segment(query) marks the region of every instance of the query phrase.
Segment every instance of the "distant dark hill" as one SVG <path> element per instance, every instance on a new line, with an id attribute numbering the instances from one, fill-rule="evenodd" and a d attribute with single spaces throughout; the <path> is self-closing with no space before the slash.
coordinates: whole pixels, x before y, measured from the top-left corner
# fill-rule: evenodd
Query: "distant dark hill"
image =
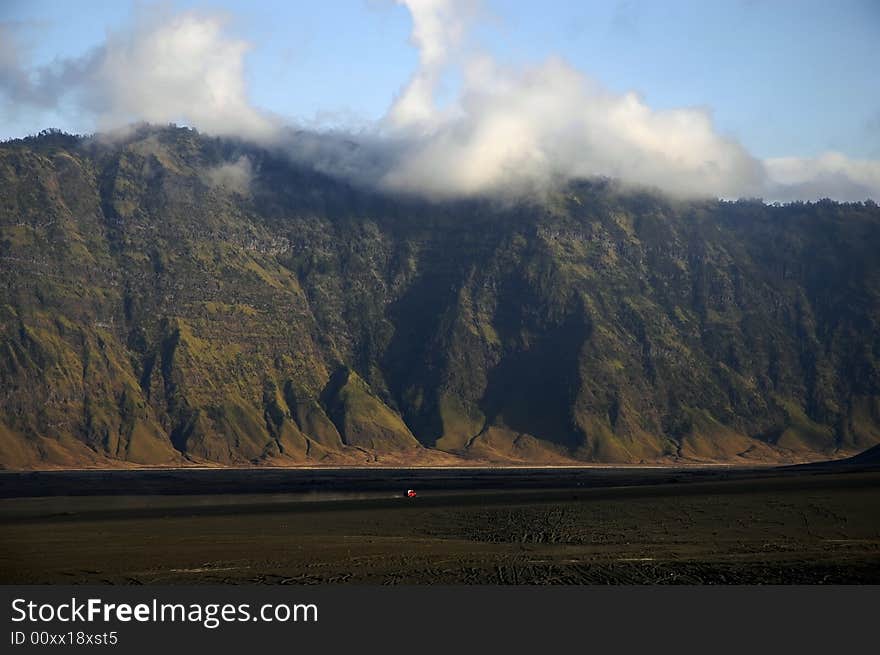
<path id="1" fill-rule="evenodd" d="M 654 193 L 622 191 L 609 182 L 577 182 L 539 199 L 501 203 L 486 199 L 434 202 L 361 190 L 262 149 L 177 128 L 141 128 L 116 141 L 52 134 L 0 144 L 0 465 L 11 467 L 213 464 L 448 464 L 482 461 L 531 463 L 800 461 L 845 456 L 880 443 L 880 211 L 874 203 L 800 203 L 779 207 L 756 202 L 673 201 Z"/>
<path id="2" fill-rule="evenodd" d="M 785 469 L 816 470 L 827 470 L 831 471 L 844 470 L 880 470 L 880 443 L 862 452 L 850 457 L 831 460 L 814 462 L 787 467 Z"/>
<path id="3" fill-rule="evenodd" d="M 880 468 L 880 445 L 878 445 L 870 448 L 865 451 L 845 460 L 854 465 L 861 466 L 867 466 Z"/>

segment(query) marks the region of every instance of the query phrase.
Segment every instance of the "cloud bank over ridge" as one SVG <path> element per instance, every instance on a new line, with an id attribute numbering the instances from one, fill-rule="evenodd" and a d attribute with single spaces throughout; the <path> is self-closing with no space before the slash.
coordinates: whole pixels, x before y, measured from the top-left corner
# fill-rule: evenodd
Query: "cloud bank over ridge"
<path id="1" fill-rule="evenodd" d="M 842 200 L 880 199 L 880 162 L 827 153 L 815 158 L 757 159 L 733 138 L 718 133 L 708 110 L 702 108 L 652 109 L 636 92 L 617 94 L 557 57 L 520 67 L 505 66 L 471 44 L 468 30 L 482 10 L 476 0 L 397 0 L 412 16 L 411 42 L 419 51 L 419 66 L 391 103 L 386 115 L 367 129 L 354 132 L 305 133 L 295 130 L 248 100 L 244 61 L 251 45 L 227 33 L 227 17 L 209 12 L 160 13 L 142 10 L 131 30 L 110 33 L 103 45 L 80 57 L 35 69 L 27 68 L 7 26 L 0 28 L 0 107 L 9 112 L 27 106 L 47 108 L 72 107 L 99 130 L 111 130 L 135 121 L 186 123 L 211 134 L 237 136 L 286 148 L 291 156 L 327 172 L 396 191 L 418 193 L 439 197 L 540 189 L 573 178 L 600 176 L 618 178 L 627 184 L 654 187 L 679 196 L 760 197 L 771 200 L 831 198 Z M 438 102 L 438 86 L 450 71 L 461 80 L 451 100 Z"/>

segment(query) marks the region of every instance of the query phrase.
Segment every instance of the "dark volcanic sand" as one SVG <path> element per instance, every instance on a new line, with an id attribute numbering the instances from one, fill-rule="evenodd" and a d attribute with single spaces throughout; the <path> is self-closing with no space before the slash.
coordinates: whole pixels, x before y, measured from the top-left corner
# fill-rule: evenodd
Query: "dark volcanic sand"
<path id="1" fill-rule="evenodd" d="M 367 470 L 156 471 L 0 473 L 0 583 L 416 583 L 560 584 L 565 583 L 880 583 L 880 471 L 815 467 L 808 469 L 695 469 Z M 413 501 L 400 496 L 408 485 L 421 492 Z"/>

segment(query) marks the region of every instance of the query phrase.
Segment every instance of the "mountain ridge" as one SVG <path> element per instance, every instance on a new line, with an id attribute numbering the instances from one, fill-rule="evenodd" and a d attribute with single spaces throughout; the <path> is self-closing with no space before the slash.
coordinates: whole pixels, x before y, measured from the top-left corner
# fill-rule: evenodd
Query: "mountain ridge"
<path id="1" fill-rule="evenodd" d="M 182 128 L 140 127 L 117 139 L 75 137 L 52 132 L 0 145 L 0 388 L 0 465 L 11 469 L 55 466 L 550 463 L 667 463 L 800 461 L 852 454 L 880 442 L 880 215 L 875 203 L 799 203 L 772 207 L 757 201 L 674 200 L 649 191 L 623 190 L 610 181 L 574 182 L 538 198 L 498 201 L 484 198 L 437 202 L 361 189 L 267 149 Z"/>

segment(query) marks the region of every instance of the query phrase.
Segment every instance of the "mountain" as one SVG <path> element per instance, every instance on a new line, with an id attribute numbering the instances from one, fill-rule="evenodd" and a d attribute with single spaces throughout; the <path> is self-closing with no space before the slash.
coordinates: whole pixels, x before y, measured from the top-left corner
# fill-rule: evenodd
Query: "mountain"
<path id="1" fill-rule="evenodd" d="M 360 189 L 270 149 L 174 127 L 140 127 L 116 138 L 76 137 L 52 131 L 0 145 L 0 464 L 6 468 L 204 464 L 388 464 L 803 461 L 852 454 L 880 442 L 880 213 L 877 204 L 820 202 L 770 206 L 758 201 L 675 200 L 603 181 L 574 182 L 532 199 L 433 201 Z"/>

